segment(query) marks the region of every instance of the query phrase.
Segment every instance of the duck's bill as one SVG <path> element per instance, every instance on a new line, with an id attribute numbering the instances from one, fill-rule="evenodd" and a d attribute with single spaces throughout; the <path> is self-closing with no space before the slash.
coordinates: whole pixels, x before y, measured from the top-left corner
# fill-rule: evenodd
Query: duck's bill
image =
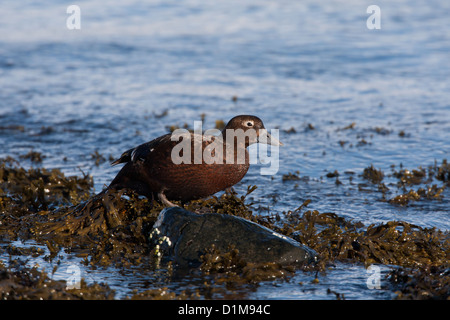
<path id="1" fill-rule="evenodd" d="M 258 142 L 261 143 L 276 146 L 282 146 L 283 144 L 282 142 L 278 140 L 278 137 L 275 137 L 272 135 L 268 133 L 266 129 L 263 129 L 259 130 Z M 277 136 L 278 136 L 278 131 L 275 132 L 277 132 Z"/>

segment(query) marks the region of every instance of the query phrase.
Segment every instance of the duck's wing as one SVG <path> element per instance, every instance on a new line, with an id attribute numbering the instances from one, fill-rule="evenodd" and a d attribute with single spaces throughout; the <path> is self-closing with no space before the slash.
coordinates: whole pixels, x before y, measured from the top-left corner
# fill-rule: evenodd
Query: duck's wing
<path id="1" fill-rule="evenodd" d="M 117 159 L 110 163 L 113 166 L 122 163 L 144 161 L 155 148 L 158 145 L 165 140 L 170 139 L 170 134 L 166 134 L 151 141 L 140 145 L 134 148 L 130 149 L 126 151 Z"/>

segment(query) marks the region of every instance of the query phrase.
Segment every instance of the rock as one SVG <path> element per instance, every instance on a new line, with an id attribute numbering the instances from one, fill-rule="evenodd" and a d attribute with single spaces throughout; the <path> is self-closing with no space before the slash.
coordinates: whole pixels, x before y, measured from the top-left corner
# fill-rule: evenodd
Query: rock
<path id="1" fill-rule="evenodd" d="M 159 248 L 164 254 L 175 261 L 181 267 L 195 267 L 201 264 L 200 257 L 214 244 L 216 248 L 222 252 L 227 252 L 232 244 L 238 250 L 241 256 L 248 262 L 260 263 L 277 262 L 284 265 L 309 263 L 317 260 L 315 251 L 290 238 L 286 237 L 258 224 L 242 218 L 225 214 L 210 213 L 202 214 L 196 214 L 178 207 L 172 207 L 162 210 L 156 222 L 150 235 L 151 241 L 157 241 Z"/>

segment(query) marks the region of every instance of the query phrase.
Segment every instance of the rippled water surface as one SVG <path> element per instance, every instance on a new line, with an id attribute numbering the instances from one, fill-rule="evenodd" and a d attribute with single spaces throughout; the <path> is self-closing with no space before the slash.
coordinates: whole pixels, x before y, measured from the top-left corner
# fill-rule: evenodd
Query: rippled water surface
<path id="1" fill-rule="evenodd" d="M 204 115 L 203 129 L 214 128 L 216 120 L 227 120 L 238 114 L 253 114 L 262 118 L 267 128 L 278 128 L 284 146 L 280 149 L 279 170 L 273 177 L 260 175 L 260 165 L 252 166 L 247 175 L 234 189 L 242 194 L 250 184 L 259 186 L 252 196 L 256 206 L 273 213 L 295 209 L 306 199 L 312 199 L 309 208 L 361 221 L 366 225 L 393 220 L 402 220 L 422 226 L 450 230 L 449 189 L 445 190 L 441 201 L 418 201 L 404 207 L 383 202 L 377 188 L 361 177 L 363 170 L 371 165 L 385 172 L 385 185 L 397 182 L 390 174 L 392 170 L 425 168 L 449 158 L 450 108 L 450 1 L 377 1 L 381 14 L 381 30 L 369 30 L 366 26 L 368 1 L 229 1 L 217 3 L 190 0 L 186 1 L 119 1 L 99 2 L 78 1 L 81 11 L 81 30 L 67 30 L 66 2 L 56 1 L 31 1 L 9 2 L 0 4 L 0 157 L 19 157 L 34 149 L 45 157 L 39 166 L 62 169 L 67 175 L 81 175 L 82 170 L 93 175 L 97 192 L 114 177 L 118 170 L 106 161 L 96 165 L 91 155 L 97 151 L 107 160 L 132 147 L 166 133 L 170 125 L 191 126 Z M 309 298 L 334 299 L 334 295 L 327 294 L 327 287 L 354 299 L 391 299 L 393 293 L 382 290 L 368 290 L 366 285 L 367 273 L 363 266 L 339 264 L 317 285 L 310 284 L 313 277 L 300 273 L 288 282 L 267 282 L 243 292 L 241 297 L 288 299 Z M 141 268 L 137 270 L 81 270 L 88 281 L 107 282 L 121 298 L 134 289 L 142 290 L 152 287 L 156 274 Z M 282 175 L 298 172 L 299 181 L 282 181 Z M 195 279 L 174 281 L 171 286 L 182 289 Z M 339 171 L 339 185 L 326 174 Z M 37 165 L 23 160 L 22 166 Z M 67 262 L 77 259 L 68 255 Z M 393 187 L 391 197 L 399 190 Z"/>

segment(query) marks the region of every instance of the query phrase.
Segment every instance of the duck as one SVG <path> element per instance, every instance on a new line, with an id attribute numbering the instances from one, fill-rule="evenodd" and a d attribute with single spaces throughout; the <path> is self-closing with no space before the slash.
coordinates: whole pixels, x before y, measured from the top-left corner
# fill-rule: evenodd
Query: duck
<path id="1" fill-rule="evenodd" d="M 164 205 L 170 207 L 177 206 L 171 201 L 178 201 L 182 203 L 208 197 L 220 191 L 227 190 L 242 180 L 250 166 L 248 148 L 251 144 L 260 143 L 277 146 L 283 145 L 280 141 L 268 133 L 259 117 L 251 115 L 238 115 L 229 120 L 223 130 L 214 135 L 192 132 L 182 129 L 176 130 L 130 149 L 122 153 L 120 157 L 112 162 L 111 166 L 125 164 L 107 188 L 118 190 L 124 189 L 131 190 L 152 200 L 158 200 Z"/>

